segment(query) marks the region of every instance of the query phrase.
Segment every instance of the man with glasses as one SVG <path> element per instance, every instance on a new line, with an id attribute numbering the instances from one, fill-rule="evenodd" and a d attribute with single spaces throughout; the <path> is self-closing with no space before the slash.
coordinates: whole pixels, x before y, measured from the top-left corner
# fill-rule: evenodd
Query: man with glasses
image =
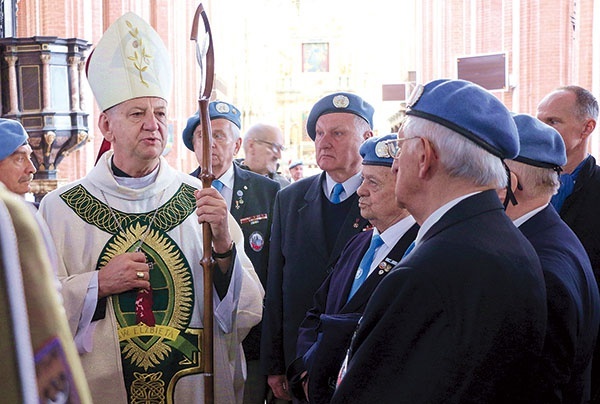
<path id="1" fill-rule="evenodd" d="M 417 87 L 407 103 L 407 116 L 399 132 L 399 150 L 392 169 L 396 174 L 395 194 L 398 205 L 407 209 L 421 226 L 412 249 L 382 281 L 367 304 L 339 373 L 338 384 L 331 403 L 439 403 L 443 402 L 504 403 L 530 403 L 535 365 L 543 346 L 546 323 L 545 285 L 538 257 L 532 246 L 506 215 L 495 189 L 506 186 L 507 177 L 503 159 L 515 157 L 520 149 L 517 128 L 509 111 L 495 96 L 475 84 L 460 80 L 437 80 Z"/>
<path id="2" fill-rule="evenodd" d="M 266 284 L 272 216 L 275 197 L 280 187 L 278 183 L 258 174 L 242 169 L 233 163 L 235 156 L 239 150 L 242 142 L 240 135 L 241 121 L 240 111 L 234 105 L 221 101 L 209 102 L 209 112 L 213 141 L 211 156 L 214 178 L 213 185 L 223 196 L 231 213 L 242 229 L 245 241 L 244 247 L 264 288 Z M 260 331 L 261 327 L 258 323 L 243 341 L 244 352 L 247 360 L 248 374 L 244 391 L 244 403 L 264 402 L 267 391 L 266 377 L 259 372 Z M 187 148 L 195 152 L 198 163 L 202 162 L 202 129 L 198 112 L 188 119 L 187 124 L 183 132 L 183 141 Z M 199 167 L 191 175 L 199 178 L 201 168 Z"/>
<path id="3" fill-rule="evenodd" d="M 386 142 L 397 136 L 393 134 L 380 137 L 373 137 L 364 142 L 361 147 L 363 181 L 357 190 L 361 215 L 373 225 L 373 229 L 357 234 L 346 245 L 332 272 L 315 294 L 313 306 L 307 313 L 299 329 L 297 347 L 298 358 L 292 363 L 287 373 L 294 395 L 301 399 L 308 395 L 310 403 L 328 403 L 333 393 L 337 374 L 359 317 L 376 287 L 400 260 L 417 234 L 418 226 L 406 210 L 397 206 L 394 198 L 395 175 L 391 170 L 393 155 Z"/>
<path id="4" fill-rule="evenodd" d="M 278 172 L 279 162 L 282 152 L 286 149 L 283 145 L 283 135 L 280 129 L 276 126 L 260 123 L 252 126 L 244 135 L 243 146 L 245 156 L 244 159 L 239 161 L 240 167 L 267 177 L 278 182 L 282 188 L 290 184 L 288 180 Z"/>
<path id="5" fill-rule="evenodd" d="M 269 384 L 278 398 L 291 400 L 285 373 L 287 368 L 296 357 L 296 343 L 298 328 L 312 304 L 312 297 L 331 271 L 343 248 L 350 238 L 365 229 L 368 223 L 360 214 L 356 190 L 361 183 L 361 157 L 358 150 L 365 139 L 372 137 L 373 107 L 355 94 L 339 92 L 325 96 L 314 105 L 309 114 L 306 129 L 311 139 L 315 141 L 316 160 L 323 173 L 296 182 L 278 192 L 275 203 L 263 328 L 261 351 L 261 365 L 268 376 Z"/>

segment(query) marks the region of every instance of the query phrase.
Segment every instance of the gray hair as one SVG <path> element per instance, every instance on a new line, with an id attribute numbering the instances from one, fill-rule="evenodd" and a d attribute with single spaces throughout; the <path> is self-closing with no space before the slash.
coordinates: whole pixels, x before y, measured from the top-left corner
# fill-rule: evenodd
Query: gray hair
<path id="1" fill-rule="evenodd" d="M 560 181 L 558 172 L 551 168 L 538 167 L 511 160 L 507 160 L 507 164 L 511 171 L 517 175 L 519 182 L 526 192 L 533 197 L 546 196 L 551 196 L 555 194 L 560 186 Z"/>
<path id="2" fill-rule="evenodd" d="M 358 115 L 354 115 L 354 125 L 356 128 L 357 132 L 361 138 L 362 140 L 364 133 L 368 132 L 372 130 L 369 123 L 364 119 Z"/>
<path id="3" fill-rule="evenodd" d="M 437 123 L 414 116 L 407 116 L 402 126 L 405 137 L 422 137 L 430 142 L 438 154 L 442 165 L 449 176 L 469 180 L 476 186 L 488 186 L 494 188 L 505 188 L 507 183 L 507 173 L 501 159 L 493 155 L 461 135 Z"/>

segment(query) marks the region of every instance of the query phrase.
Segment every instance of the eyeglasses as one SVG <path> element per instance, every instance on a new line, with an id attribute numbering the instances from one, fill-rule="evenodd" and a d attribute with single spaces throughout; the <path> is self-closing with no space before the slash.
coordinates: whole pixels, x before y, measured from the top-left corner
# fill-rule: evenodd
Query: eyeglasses
<path id="1" fill-rule="evenodd" d="M 285 151 L 286 148 L 282 145 L 274 142 L 264 141 L 266 140 L 257 139 L 253 138 L 254 141 L 268 145 L 273 152 L 274 153 L 281 152 Z"/>
<path id="2" fill-rule="evenodd" d="M 388 156 L 380 156 L 381 157 L 387 157 L 398 158 L 401 152 L 403 143 L 407 140 L 421 138 L 418 136 L 413 136 L 415 137 L 405 138 L 392 139 L 379 143 L 384 145 L 383 148 L 387 152 Z"/>

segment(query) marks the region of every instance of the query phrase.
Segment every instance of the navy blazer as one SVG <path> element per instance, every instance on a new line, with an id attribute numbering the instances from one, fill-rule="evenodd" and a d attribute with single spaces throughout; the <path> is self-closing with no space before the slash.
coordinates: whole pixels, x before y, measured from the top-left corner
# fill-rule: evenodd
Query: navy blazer
<path id="1" fill-rule="evenodd" d="M 591 376 L 591 361 L 600 323 L 600 297 L 589 258 L 580 241 L 570 228 L 562 221 L 553 207 L 550 205 L 523 223 L 519 228 L 532 244 L 539 256 L 546 284 L 548 307 L 548 324 L 540 369 L 537 374 L 542 384 L 539 398 L 535 401 L 542 403 L 584 403 L 590 399 Z"/>
<path id="2" fill-rule="evenodd" d="M 297 360 L 304 362 L 305 366 L 291 366 L 295 372 L 302 372 L 308 368 L 309 380 L 309 394 L 311 403 L 328 403 L 334 390 L 330 388 L 330 380 L 335 380 L 346 350 L 350 343 L 350 338 L 356 327 L 356 322 L 362 313 L 372 293 L 394 265 L 401 260 L 407 248 L 416 237 L 419 226 L 415 223 L 398 241 L 376 270 L 372 272 L 348 302 L 348 297 L 359 265 L 370 244 L 373 231 L 367 231 L 354 236 L 346 246 L 332 272 L 314 295 L 313 306 L 307 313 L 299 329 L 297 345 Z M 345 314 L 357 313 L 356 320 L 352 322 L 350 317 Z M 288 379 L 299 376 L 288 373 Z M 349 332 L 344 331 L 349 328 Z"/>
<path id="3" fill-rule="evenodd" d="M 325 172 L 296 182 L 284 188 L 278 193 L 275 204 L 269 263 L 265 308 L 263 319 L 263 334 L 261 344 L 261 366 L 266 375 L 284 375 L 287 367 L 296 357 L 296 343 L 298 328 L 307 311 L 312 305 L 312 297 L 333 267 L 348 240 L 368 226 L 368 222 L 360 216 L 356 192 L 350 197 L 352 205 L 343 223 L 338 225 L 338 235 L 330 253 L 327 248 L 323 216 L 323 205 L 327 199 L 322 190 Z"/>
<path id="4" fill-rule="evenodd" d="M 575 233 L 583 245 L 590 259 L 597 283 L 600 282 L 600 216 L 597 203 L 600 199 L 600 169 L 593 156 L 589 155 L 585 161 L 578 176 L 572 194 L 565 201 L 559 213 L 561 217 Z M 600 344 L 598 344 L 594 355 L 592 374 L 592 399 L 596 402 L 600 402 Z"/>
<path id="5" fill-rule="evenodd" d="M 230 212 L 240 226 L 244 236 L 244 248 L 264 288 L 266 288 L 266 283 L 269 252 L 269 246 L 273 214 L 273 208 L 276 195 L 280 188 L 279 183 L 259 174 L 245 170 L 233 163 L 234 175 L 234 182 Z M 257 324 L 243 341 L 244 350 L 247 360 L 258 360 L 260 356 L 260 334 L 261 326 Z M 198 177 L 200 167 L 190 175 Z"/>
<path id="6" fill-rule="evenodd" d="M 331 403 L 530 403 L 531 376 L 542 349 L 547 317 L 545 287 L 539 260 L 532 246 L 506 215 L 495 191 L 489 190 L 468 197 L 450 209 L 429 229 L 415 249 L 381 282 L 369 301 L 352 342 L 347 371 L 337 388 Z"/>
<path id="7" fill-rule="evenodd" d="M 240 226 L 244 235 L 245 245 L 245 251 L 252 263 L 263 285 L 266 286 L 266 282 L 269 250 L 269 244 L 273 213 L 273 208 L 276 195 L 280 188 L 279 183 L 261 175 L 242 169 L 233 163 L 234 173 L 234 184 L 230 212 Z M 201 168 L 197 168 L 191 175 L 198 177 Z"/>

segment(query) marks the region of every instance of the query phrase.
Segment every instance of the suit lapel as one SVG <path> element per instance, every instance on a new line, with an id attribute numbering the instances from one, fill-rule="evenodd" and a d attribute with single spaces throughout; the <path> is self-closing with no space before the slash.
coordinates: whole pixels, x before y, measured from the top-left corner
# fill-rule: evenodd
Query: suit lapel
<path id="1" fill-rule="evenodd" d="M 418 224 L 414 224 L 411 228 L 407 230 L 388 254 L 387 256 L 371 274 L 367 278 L 362 286 L 355 294 L 352 298 L 343 308 L 343 312 L 355 312 L 360 310 L 378 285 L 382 280 L 402 258 L 405 252 L 408 247 L 416 237 L 419 228 Z M 353 280 L 353 276 L 345 290 L 344 296 L 348 296 Z"/>
<path id="2" fill-rule="evenodd" d="M 234 180 L 230 212 L 239 224 L 242 217 L 243 219 L 246 205 L 245 203 L 238 203 L 236 206 L 236 201 L 243 200 L 243 197 L 247 190 L 248 178 L 249 176 L 234 164 Z M 242 188 L 246 187 L 246 189 Z"/>
<path id="3" fill-rule="evenodd" d="M 328 257 L 325 238 L 325 230 L 323 224 L 322 198 L 324 197 L 321 188 L 321 184 L 325 174 L 324 173 L 319 176 L 315 176 L 304 197 L 304 204 L 298 208 L 299 219 L 299 223 L 307 223 L 307 232 L 305 236 L 312 242 L 315 252 L 323 257 Z"/>
<path id="4" fill-rule="evenodd" d="M 421 241 L 421 243 L 432 237 L 446 228 L 463 221 L 469 218 L 480 214 L 487 211 L 496 210 L 504 210 L 495 190 L 487 190 L 464 199 L 454 206 L 448 211 L 426 232 Z"/>
<path id="5" fill-rule="evenodd" d="M 370 224 L 366 219 L 361 217 L 358 205 L 358 196 L 356 192 L 350 197 L 352 200 L 349 212 L 339 231 L 338 235 L 331 252 L 328 264 L 328 267 L 334 265 L 344 247 L 350 238 L 361 231 Z"/>

